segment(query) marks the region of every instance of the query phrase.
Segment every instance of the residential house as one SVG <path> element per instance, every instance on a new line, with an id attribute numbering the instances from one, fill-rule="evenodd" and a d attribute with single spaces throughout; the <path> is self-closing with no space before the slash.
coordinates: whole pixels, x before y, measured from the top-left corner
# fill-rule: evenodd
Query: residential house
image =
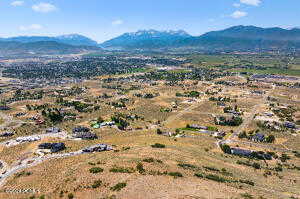
<path id="1" fill-rule="evenodd" d="M 91 140 L 96 139 L 99 137 L 94 133 L 90 132 L 90 129 L 86 127 L 84 127 L 78 126 L 80 127 L 75 127 L 73 130 L 73 135 L 71 135 L 75 138 L 78 138 L 86 140 Z"/>
<path id="2" fill-rule="evenodd" d="M 114 149 L 110 146 L 106 144 L 98 144 L 91 146 L 84 149 L 83 148 L 83 152 L 89 153 L 96 152 L 107 151 L 112 150 Z"/>
<path id="3" fill-rule="evenodd" d="M 53 133 L 53 134 L 61 132 L 60 128 L 56 127 L 51 127 L 47 129 L 46 128 L 46 133 Z"/>
<path id="4" fill-rule="evenodd" d="M 64 143 L 43 143 L 39 145 L 38 148 L 41 149 L 46 149 L 50 150 L 53 153 L 58 152 L 65 149 L 66 148 Z"/>
<path id="5" fill-rule="evenodd" d="M 260 133 L 256 133 L 255 135 L 251 137 L 251 140 L 255 142 L 264 142 L 265 140 L 265 135 L 264 135 Z"/>
<path id="6" fill-rule="evenodd" d="M 247 156 L 247 157 L 251 156 L 251 155 L 253 151 L 251 150 L 244 149 L 238 148 L 231 148 L 231 153 L 235 155 L 243 156 Z"/>
<path id="7" fill-rule="evenodd" d="M 2 132 L 4 133 L 0 133 L 0 137 L 9 137 L 14 135 L 14 132 Z"/>

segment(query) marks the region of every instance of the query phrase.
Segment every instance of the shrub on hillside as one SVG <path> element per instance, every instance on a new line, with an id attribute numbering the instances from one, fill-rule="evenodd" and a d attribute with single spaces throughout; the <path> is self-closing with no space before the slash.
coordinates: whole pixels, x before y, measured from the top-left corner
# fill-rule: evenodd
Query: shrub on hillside
<path id="1" fill-rule="evenodd" d="M 129 167 L 119 167 L 115 166 L 109 170 L 110 172 L 117 173 L 134 173 L 135 171 L 133 168 Z"/>
<path id="2" fill-rule="evenodd" d="M 179 177 L 183 177 L 183 175 L 179 172 L 169 172 L 168 175 L 173 176 L 175 178 Z"/>
<path id="3" fill-rule="evenodd" d="M 91 173 L 95 173 L 93 174 L 97 173 L 100 173 L 104 171 L 105 170 L 99 167 L 92 167 L 94 168 L 90 168 L 89 171 Z"/>
<path id="4" fill-rule="evenodd" d="M 153 148 L 165 148 L 165 145 L 164 144 L 156 143 L 155 144 L 150 146 Z"/>
<path id="5" fill-rule="evenodd" d="M 112 191 L 119 191 L 127 186 L 127 184 L 125 183 L 119 183 L 110 188 Z"/>

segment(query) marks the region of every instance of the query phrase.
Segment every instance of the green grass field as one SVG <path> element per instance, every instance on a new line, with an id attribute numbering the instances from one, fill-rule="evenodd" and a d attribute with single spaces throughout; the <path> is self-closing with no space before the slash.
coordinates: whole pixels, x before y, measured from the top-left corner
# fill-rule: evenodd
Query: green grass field
<path id="1" fill-rule="evenodd" d="M 259 74 L 276 74 L 285 75 L 300 76 L 300 58 L 289 57 L 281 55 L 276 56 L 274 55 L 192 55 L 187 58 L 192 59 L 192 63 L 197 67 L 203 67 L 207 68 L 222 67 L 225 71 L 227 67 L 227 69 L 234 72 L 249 72 Z M 249 69 L 240 68 L 248 65 Z M 253 67 L 257 67 L 259 69 L 253 69 Z M 290 69 L 283 69 L 288 68 Z"/>
<path id="2" fill-rule="evenodd" d="M 248 72 L 258 74 L 274 74 L 285 75 L 296 76 L 300 76 L 300 70 L 286 69 L 287 70 L 283 69 L 279 69 L 273 68 L 275 69 L 270 68 L 269 69 L 263 70 L 247 69 L 242 69 L 232 70 L 232 72 Z"/>

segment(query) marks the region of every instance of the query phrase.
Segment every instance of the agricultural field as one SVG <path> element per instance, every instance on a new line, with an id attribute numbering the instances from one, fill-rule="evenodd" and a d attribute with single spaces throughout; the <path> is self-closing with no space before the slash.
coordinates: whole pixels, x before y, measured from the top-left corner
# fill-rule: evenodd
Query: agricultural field
<path id="1" fill-rule="evenodd" d="M 195 56 L 188 57 L 193 60 L 193 63 L 199 67 L 203 67 L 207 68 L 214 67 L 225 69 L 235 72 L 246 72 L 252 74 L 276 74 L 283 75 L 300 76 L 300 65 L 299 58 L 285 56 L 257 55 L 195 55 Z"/>

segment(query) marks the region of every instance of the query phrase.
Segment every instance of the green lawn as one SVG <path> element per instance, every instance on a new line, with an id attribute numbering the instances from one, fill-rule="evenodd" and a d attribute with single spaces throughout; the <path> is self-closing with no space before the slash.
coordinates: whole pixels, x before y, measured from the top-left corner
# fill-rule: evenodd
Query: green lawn
<path id="1" fill-rule="evenodd" d="M 282 69 L 277 69 L 273 68 L 275 69 L 270 68 L 270 69 L 263 70 L 247 69 L 235 69 L 231 71 L 234 72 L 249 72 L 259 74 L 272 74 L 285 75 L 296 76 L 300 76 L 300 70 L 286 69 L 288 70 Z"/>

